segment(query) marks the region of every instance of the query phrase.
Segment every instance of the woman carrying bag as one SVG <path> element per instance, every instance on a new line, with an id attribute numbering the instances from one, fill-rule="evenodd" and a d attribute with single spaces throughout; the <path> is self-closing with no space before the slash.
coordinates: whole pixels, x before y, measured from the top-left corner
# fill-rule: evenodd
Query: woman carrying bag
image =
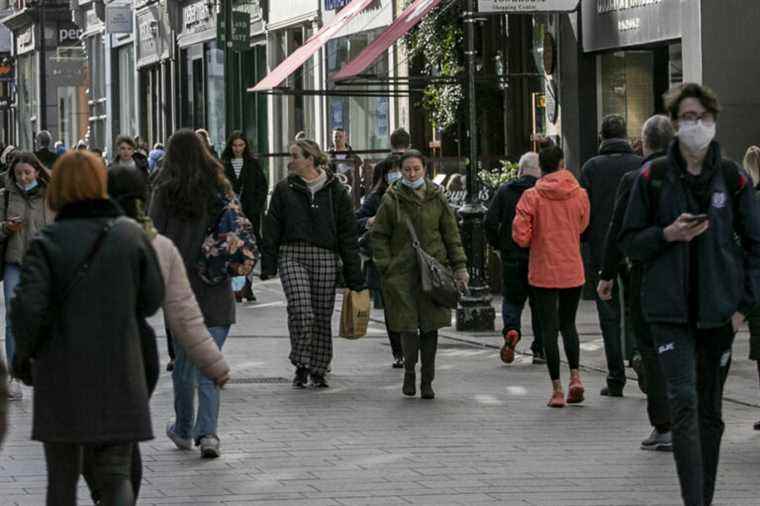
<path id="1" fill-rule="evenodd" d="M 420 152 L 411 149 L 401 157 L 402 178 L 386 191 L 371 232 L 375 264 L 382 277 L 383 297 L 386 308 L 387 324 L 390 330 L 401 333 L 401 341 L 404 354 L 405 373 L 402 391 L 407 397 L 416 395 L 415 365 L 421 356 L 421 398 L 432 400 L 435 396 L 432 386 L 435 370 L 438 330 L 451 325 L 451 310 L 435 302 L 421 287 L 421 267 L 413 243 L 414 239 L 409 227 L 413 228 L 421 249 L 453 272 L 459 289 L 465 289 L 469 281 L 465 256 L 456 219 L 441 189 L 426 178 L 426 160 Z"/>

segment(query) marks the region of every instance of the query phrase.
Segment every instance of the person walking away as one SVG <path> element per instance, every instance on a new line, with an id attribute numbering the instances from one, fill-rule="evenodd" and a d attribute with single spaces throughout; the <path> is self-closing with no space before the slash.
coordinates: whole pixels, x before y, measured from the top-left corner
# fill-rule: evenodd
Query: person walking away
<path id="1" fill-rule="evenodd" d="M 382 296 L 382 280 L 373 259 L 372 243 L 370 235 L 375 221 L 375 217 L 380 206 L 383 197 L 388 188 L 401 178 L 401 159 L 398 155 L 387 159 L 375 166 L 373 174 L 375 179 L 372 189 L 364 198 L 361 207 L 356 213 L 360 231 L 360 237 L 359 241 L 360 251 L 366 257 L 365 268 L 367 285 L 379 303 L 375 307 L 385 306 Z M 389 338 L 393 359 L 392 368 L 403 368 L 403 352 L 400 333 L 391 330 L 388 325 L 389 315 L 385 313 L 386 330 Z"/>
<path id="2" fill-rule="evenodd" d="M 213 158 L 218 160 L 219 156 L 216 150 L 211 141 L 210 135 L 208 131 L 204 129 L 198 129 L 194 131 L 200 138 L 203 144 L 212 156 Z"/>
<path id="3" fill-rule="evenodd" d="M 390 330 L 401 334 L 405 371 L 402 393 L 407 396 L 416 396 L 416 363 L 421 360 L 420 396 L 424 399 L 433 399 L 435 395 L 432 385 L 435 375 L 435 362 L 439 328 L 451 326 L 451 310 L 436 304 L 429 295 L 422 293 L 420 279 L 421 272 L 409 227 L 413 227 L 424 251 L 452 270 L 460 290 L 465 290 L 469 282 L 464 252 L 455 215 L 441 189 L 426 178 L 427 161 L 419 151 L 409 150 L 401 157 L 402 179 L 391 185 L 384 195 L 371 232 L 375 264 L 382 278 L 383 297 L 388 317 L 386 321 Z"/>
<path id="4" fill-rule="evenodd" d="M 351 291 L 361 291 L 365 289 L 358 251 L 358 229 L 350 196 L 343 186 L 329 170 L 327 156 L 315 142 L 309 139 L 294 142 L 290 147 L 289 176 L 275 186 L 264 221 L 262 270 L 260 279 L 265 280 L 279 273 L 287 301 L 288 322 L 291 344 L 290 360 L 295 368 L 294 388 L 304 388 L 309 380 L 314 388 L 329 388 L 325 375 L 333 357 L 331 319 L 334 312 L 338 257 L 343 261 L 343 276 Z"/>
<path id="5" fill-rule="evenodd" d="M 59 155 L 53 145 L 53 139 L 51 133 L 47 130 L 42 130 L 36 134 L 36 144 L 38 149 L 33 153 L 41 163 L 45 167 L 49 170 L 51 170 L 56 160 L 58 159 Z"/>
<path id="6" fill-rule="evenodd" d="M 650 423 L 653 428 L 649 437 L 642 441 L 641 448 L 647 450 L 672 451 L 671 418 L 666 392 L 665 378 L 657 358 L 652 332 L 644 319 L 641 306 L 641 282 L 643 266 L 641 262 L 628 260 L 630 276 L 629 302 L 631 324 L 634 330 L 642 359 L 643 373 L 638 376 L 640 387 L 647 397 L 647 411 Z M 604 261 L 597 290 L 599 299 L 607 302 L 612 299 L 615 280 L 622 264 L 626 261 L 620 248 L 618 238 L 620 234 L 632 187 L 640 171 L 632 171 L 624 174 L 617 191 L 615 206 L 612 219 L 605 241 Z M 657 114 L 646 121 L 642 130 L 643 168 L 666 154 L 668 147 L 676 135 L 669 117 Z"/>
<path id="7" fill-rule="evenodd" d="M 11 304 L 10 318 L 17 345 L 12 371 L 26 383 L 34 386 L 32 439 L 43 443 L 48 474 L 47 505 L 74 506 L 84 451 L 91 451 L 96 464 L 94 468 L 105 505 L 134 505 L 134 492 L 130 481 L 133 445 L 153 438 L 149 406 L 147 369 L 158 362 L 154 335 L 140 332 L 140 321 L 156 313 L 165 295 L 159 264 L 149 240 L 139 225 L 123 216 L 118 206 L 107 198 L 106 168 L 93 154 L 82 151 L 72 151 L 62 156 L 56 163 L 46 196 L 50 208 L 57 213 L 55 221 L 31 240 L 22 268 L 19 284 Z"/>
<path id="8" fill-rule="evenodd" d="M 760 306 L 758 306 L 748 315 L 747 319 L 750 335 L 749 360 L 756 362 L 759 380 L 760 378 Z M 760 147 L 756 146 L 750 146 L 746 152 L 743 161 L 743 167 L 751 178 L 754 187 L 756 200 L 760 200 Z M 760 430 L 760 420 L 753 425 L 754 430 Z"/>
<path id="9" fill-rule="evenodd" d="M 539 158 L 543 176 L 534 187 L 525 191 L 517 205 L 515 218 L 512 227 L 512 237 L 518 246 L 529 249 L 529 284 L 534 290 L 538 317 L 541 321 L 542 338 L 553 391 L 548 406 L 561 409 L 566 403 L 575 404 L 583 402 L 585 390 L 579 372 L 580 345 L 575 320 L 585 278 L 583 263 L 580 252 L 581 235 L 589 224 L 590 203 L 587 194 L 570 171 L 564 167 L 564 153 L 557 145 L 540 150 Z M 561 332 L 570 372 L 570 379 L 566 401 L 560 379 L 560 361 L 557 332 Z"/>
<path id="10" fill-rule="evenodd" d="M 268 182 L 263 170 L 257 159 L 253 156 L 248 139 L 240 132 L 233 132 L 229 137 L 221 158 L 224 168 L 225 175 L 230 182 L 241 203 L 243 213 L 251 222 L 256 240 L 258 245 L 262 243 L 261 230 L 261 220 L 265 212 L 268 189 Z M 254 303 L 256 299 L 252 289 L 252 281 L 253 273 L 245 278 L 245 284 L 242 290 L 236 296 L 240 300 L 244 299 Z"/>
<path id="11" fill-rule="evenodd" d="M 134 139 L 128 136 L 121 135 L 117 137 L 115 144 L 116 148 L 116 156 L 108 168 L 111 169 L 122 167 L 129 169 L 139 171 L 148 181 L 149 177 L 149 171 L 147 159 L 141 156 L 137 155 L 136 151 L 137 145 Z"/>
<path id="12" fill-rule="evenodd" d="M 0 240 L 5 242 L 4 258 L 3 289 L 6 307 L 5 340 L 6 362 L 12 365 L 15 352 L 15 339 L 8 311 L 20 278 L 23 261 L 32 239 L 42 228 L 53 222 L 55 215 L 48 207 L 45 200 L 51 174 L 31 152 L 19 152 L 13 159 L 7 174 L 5 187 L 0 198 Z M 11 381 L 8 386 L 9 400 L 21 400 L 23 396 L 22 390 L 18 382 L 11 375 Z"/>
<path id="13" fill-rule="evenodd" d="M 160 168 L 162 161 L 165 156 L 166 152 L 164 145 L 161 143 L 156 143 L 153 148 L 149 153 L 147 158 L 148 164 L 148 168 L 151 179 L 153 178 L 156 173 Z"/>
<path id="14" fill-rule="evenodd" d="M 541 322 L 538 316 L 535 298 L 529 283 L 529 249 L 518 246 L 512 237 L 512 225 L 515 217 L 517 204 L 525 191 L 534 187 L 541 175 L 538 153 L 530 152 L 523 155 L 519 161 L 518 178 L 502 185 L 497 191 L 491 203 L 484 223 L 487 238 L 492 247 L 500 253 L 503 277 L 503 300 L 502 307 L 504 344 L 501 350 L 501 360 L 508 364 L 514 361 L 515 348 L 522 336 L 521 316 L 526 302 L 530 301 L 532 328 L 534 337 L 531 347 L 534 364 L 545 364 L 545 356 L 541 336 Z"/>
<path id="15" fill-rule="evenodd" d="M 201 245 L 224 208 L 224 198 L 235 198 L 231 187 L 224 176 L 222 166 L 212 157 L 193 130 L 181 129 L 170 138 L 164 165 L 157 179 L 149 213 L 158 232 L 173 241 L 183 258 L 191 287 L 203 314 L 204 322 L 221 351 L 231 326 L 235 321 L 235 305 L 230 279 L 213 286 L 203 282 L 196 268 L 201 251 Z M 167 435 L 179 449 L 192 449 L 193 442 L 199 447 L 203 458 L 218 458 L 221 453 L 217 429 L 220 403 L 220 393 L 213 381 L 198 374 L 198 368 L 191 362 L 188 349 L 175 340 L 175 366 L 172 372 L 176 421 L 167 425 Z M 193 412 L 196 382 L 198 393 L 197 413 Z"/>
<path id="16" fill-rule="evenodd" d="M 669 147 L 667 157 L 656 160 L 643 170 L 635 182 L 623 224 L 621 239 L 624 253 L 632 259 L 643 263 L 642 310 L 653 334 L 659 360 L 666 378 L 672 417 L 672 442 L 683 500 L 686 505 L 710 505 L 714 496 L 721 438 L 724 430 L 721 408 L 724 382 L 730 366 L 733 338 L 760 297 L 760 223 L 753 189 L 746 173 L 733 162 L 722 157 L 720 145 L 714 140 L 720 106 L 717 97 L 710 89 L 694 83 L 685 83 L 672 89 L 665 97 L 666 108 L 677 132 L 677 140 Z"/>
<path id="17" fill-rule="evenodd" d="M 354 154 L 352 148 L 348 143 L 348 133 L 342 128 L 335 128 L 333 131 L 333 145 L 329 151 L 330 159 L 330 169 L 337 175 L 343 175 L 347 180 L 347 185 L 353 186 L 353 181 L 354 167 L 361 165 L 361 158 Z"/>
<path id="18" fill-rule="evenodd" d="M 591 222 L 583 238 L 590 246 L 592 277 L 595 287 L 598 274 L 602 267 L 605 237 L 608 230 L 615 202 L 615 193 L 624 174 L 640 169 L 642 159 L 633 150 L 627 139 L 627 132 L 625 119 L 617 114 L 604 117 L 601 128 L 601 143 L 598 155 L 586 162 L 581 171 L 580 184 L 587 191 L 591 205 Z M 621 267 L 612 290 L 613 297 L 609 302 L 596 298 L 596 304 L 603 340 L 608 372 L 607 385 L 601 392 L 602 396 L 621 397 L 626 382 L 625 359 L 627 351 L 623 349 L 623 314 L 628 284 L 627 268 Z M 627 336 L 626 349 L 633 350 L 632 336 Z M 639 359 L 633 362 L 637 375 L 641 371 Z M 624 292 L 622 302 L 618 282 L 622 283 Z"/>

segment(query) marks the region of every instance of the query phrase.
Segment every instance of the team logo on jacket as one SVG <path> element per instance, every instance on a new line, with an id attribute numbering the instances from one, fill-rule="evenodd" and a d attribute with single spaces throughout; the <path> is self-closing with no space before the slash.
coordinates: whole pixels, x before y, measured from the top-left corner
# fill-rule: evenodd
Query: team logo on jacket
<path id="1" fill-rule="evenodd" d="M 716 208 L 721 208 L 725 207 L 726 203 L 726 194 L 722 192 L 717 192 L 712 195 L 712 206 Z"/>

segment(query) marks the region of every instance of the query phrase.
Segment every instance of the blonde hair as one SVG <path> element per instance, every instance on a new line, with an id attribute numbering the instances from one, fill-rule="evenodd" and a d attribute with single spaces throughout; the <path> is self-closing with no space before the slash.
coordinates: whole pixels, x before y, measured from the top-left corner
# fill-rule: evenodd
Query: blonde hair
<path id="1" fill-rule="evenodd" d="M 299 139 L 294 142 L 292 146 L 297 146 L 301 151 L 305 159 L 306 158 L 310 158 L 313 160 L 315 167 L 323 166 L 328 164 L 328 156 L 324 153 L 320 147 L 315 141 L 308 139 Z"/>
<path id="2" fill-rule="evenodd" d="M 760 147 L 753 145 L 748 148 L 743 159 L 743 166 L 752 178 L 754 186 L 760 183 Z"/>

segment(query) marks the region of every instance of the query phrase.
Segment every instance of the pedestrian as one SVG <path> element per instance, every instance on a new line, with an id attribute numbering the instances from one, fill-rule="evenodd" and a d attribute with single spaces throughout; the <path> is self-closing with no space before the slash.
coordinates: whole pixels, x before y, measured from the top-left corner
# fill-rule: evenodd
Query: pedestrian
<path id="1" fill-rule="evenodd" d="M 40 130 L 36 136 L 36 140 L 37 150 L 33 152 L 37 158 L 48 170 L 52 169 L 53 165 L 59 156 L 55 149 L 53 147 L 53 141 L 51 133 L 47 130 Z"/>
<path id="2" fill-rule="evenodd" d="M 615 194 L 623 175 L 629 172 L 639 170 L 643 159 L 635 154 L 627 138 L 626 120 L 620 115 L 609 115 L 603 119 L 601 129 L 601 142 L 598 155 L 586 162 L 581 171 L 580 184 L 589 194 L 591 218 L 588 229 L 584 235 L 584 241 L 588 243 L 591 255 L 590 263 L 593 286 L 597 285 L 598 277 L 604 258 L 604 244 L 615 202 Z M 628 272 L 625 266 L 621 266 L 612 289 L 612 299 L 607 302 L 596 297 L 596 306 L 603 339 L 608 372 L 606 385 L 600 392 L 602 396 L 622 397 L 626 381 L 625 362 L 626 355 L 633 359 L 634 344 L 631 333 L 626 333 L 626 351 L 623 347 L 624 332 L 623 325 L 623 314 L 629 286 Z M 640 359 L 631 362 L 637 375 L 641 374 Z M 621 301 L 620 283 L 624 291 Z"/>
<path id="3" fill-rule="evenodd" d="M 642 314 L 641 285 L 643 267 L 641 262 L 628 259 L 630 278 L 629 303 L 631 324 L 637 337 L 644 373 L 639 376 L 639 384 L 647 398 L 647 411 L 652 430 L 650 436 L 641 442 L 641 449 L 646 450 L 672 451 L 671 417 L 666 392 L 665 378 L 657 358 L 652 333 Z M 612 291 L 621 266 L 626 262 L 618 240 L 634 182 L 641 171 L 632 171 L 624 174 L 617 191 L 615 206 L 606 239 L 603 265 L 597 290 L 599 299 L 607 302 L 612 299 Z M 656 115 L 646 121 L 642 130 L 643 167 L 666 155 L 668 147 L 676 134 L 669 118 L 663 115 Z"/>
<path id="4" fill-rule="evenodd" d="M 534 292 L 538 316 L 541 321 L 542 339 L 553 390 L 548 406 L 558 408 L 564 407 L 566 403 L 575 404 L 583 401 L 585 390 L 579 374 L 579 362 L 580 348 L 575 319 L 585 279 L 583 263 L 580 253 L 580 237 L 589 224 L 590 203 L 587 194 L 570 171 L 564 167 L 564 152 L 557 145 L 541 149 L 539 159 L 543 176 L 532 188 L 525 191 L 517 204 L 516 213 L 512 228 L 512 237 L 519 247 L 529 248 L 529 283 Z M 557 332 L 561 332 L 566 356 L 570 371 L 570 379 L 566 401 L 560 379 L 560 361 Z"/>
<path id="5" fill-rule="evenodd" d="M 371 240 L 371 230 L 374 224 L 376 215 L 381 203 L 382 199 L 388 188 L 401 178 L 401 157 L 397 155 L 386 159 L 374 167 L 373 175 L 375 180 L 371 190 L 364 198 L 361 207 L 356 213 L 360 236 L 359 241 L 360 251 L 366 259 L 364 265 L 366 276 L 367 287 L 371 290 L 376 302 L 375 307 L 386 307 L 382 297 L 382 280 L 373 259 L 373 254 Z M 389 316 L 386 311 L 385 318 L 386 328 L 390 343 L 393 359 L 392 368 L 402 368 L 404 361 L 400 333 L 390 329 L 388 324 Z"/>
<path id="6" fill-rule="evenodd" d="M 201 251 L 201 246 L 224 206 L 224 198 L 234 197 L 230 183 L 224 178 L 222 165 L 210 155 L 198 135 L 188 129 L 181 129 L 170 137 L 163 167 L 156 181 L 149 214 L 158 232 L 172 240 L 177 247 L 184 261 L 191 287 L 199 305 L 209 332 L 221 350 L 235 318 L 235 305 L 230 279 L 215 285 L 208 285 L 201 278 L 196 267 Z M 167 425 L 167 435 L 179 449 L 191 449 L 193 444 L 200 446 L 202 458 L 218 458 L 221 453 L 217 429 L 221 395 L 212 380 L 198 375 L 198 370 L 189 358 L 187 348 L 175 339 L 175 366 L 172 372 L 176 421 Z M 198 388 L 198 406 L 196 415 L 194 408 L 195 384 Z"/>
<path id="7" fill-rule="evenodd" d="M 656 160 L 643 170 L 634 184 L 622 229 L 621 239 L 624 254 L 643 263 L 641 299 L 644 316 L 650 326 L 666 380 L 672 416 L 672 443 L 684 503 L 688 505 L 710 505 L 714 494 L 721 438 L 724 430 L 721 409 L 723 386 L 730 364 L 734 336 L 760 297 L 760 225 L 753 188 L 746 173 L 733 162 L 722 157 L 720 145 L 714 140 L 720 106 L 717 97 L 709 88 L 693 83 L 683 83 L 665 95 L 665 105 L 678 136 L 670 146 L 666 157 Z"/>
<path id="8" fill-rule="evenodd" d="M 151 179 L 152 178 L 161 165 L 166 153 L 165 146 L 161 143 L 155 143 L 152 150 L 149 152 L 147 160 L 148 160 L 148 168 Z"/>
<path id="9" fill-rule="evenodd" d="M 240 131 L 231 134 L 222 153 L 221 160 L 224 166 L 225 175 L 230 182 L 241 204 L 243 213 L 251 222 L 257 243 L 261 245 L 261 221 L 265 212 L 268 189 L 267 179 L 258 160 L 252 154 L 249 141 Z M 250 302 L 257 302 L 252 289 L 252 274 L 245 278 L 244 287 L 235 295 L 239 302 L 245 299 Z"/>
<path id="10" fill-rule="evenodd" d="M 342 175 L 346 177 L 348 185 L 352 185 L 353 181 L 354 167 L 359 167 L 362 162 L 361 158 L 353 152 L 353 149 L 348 142 L 348 134 L 344 128 L 335 128 L 332 133 L 333 139 L 333 144 L 329 151 L 330 159 L 330 169 L 337 175 Z"/>
<path id="11" fill-rule="evenodd" d="M 116 138 L 115 146 L 116 155 L 109 167 L 109 169 L 120 167 L 124 167 L 133 170 L 137 170 L 145 176 L 146 180 L 149 178 L 148 160 L 136 152 L 137 145 L 134 139 L 125 135 L 121 135 Z"/>
<path id="12" fill-rule="evenodd" d="M 134 504 L 134 492 L 130 481 L 133 444 L 153 438 L 149 407 L 148 374 L 149 363 L 157 366 L 154 337 L 140 332 L 140 321 L 156 312 L 165 296 L 158 260 L 141 226 L 123 216 L 119 206 L 107 198 L 107 178 L 105 166 L 92 153 L 72 150 L 57 161 L 46 196 L 50 208 L 57 213 L 56 221 L 42 230 L 31 242 L 23 265 L 19 284 L 11 304 L 11 320 L 17 346 L 13 366 L 13 373 L 35 388 L 32 439 L 43 442 L 48 475 L 47 505 L 74 506 L 84 450 L 90 452 L 95 462 L 94 473 L 103 496 L 103 504 Z"/>
<path id="13" fill-rule="evenodd" d="M 365 288 L 358 252 L 357 235 L 358 229 L 350 196 L 329 169 L 327 156 L 313 140 L 300 140 L 290 146 L 291 159 L 289 166 L 290 175 L 275 186 L 264 222 L 263 241 L 262 279 L 267 279 L 279 272 L 287 302 L 288 322 L 291 344 L 290 361 L 296 369 L 293 384 L 297 388 L 305 387 L 309 378 L 315 388 L 327 388 L 326 373 L 332 359 L 332 332 L 331 325 L 338 274 L 337 259 L 343 262 L 343 275 L 348 288 L 358 292 Z"/>
<path id="14" fill-rule="evenodd" d="M 5 336 L 5 347 L 7 364 L 12 364 L 15 353 L 15 339 L 8 310 L 18 284 L 25 255 L 32 239 L 44 227 L 54 221 L 54 214 L 49 208 L 45 201 L 51 174 L 31 152 L 20 152 L 13 158 L 6 177 L 5 189 L 0 197 L 0 240 L 4 242 L 4 253 L 3 290 L 6 307 Z M 11 381 L 8 386 L 9 400 L 21 400 L 23 396 L 22 390 L 18 382 L 11 377 Z"/>
<path id="15" fill-rule="evenodd" d="M 2 448 L 2 444 L 4 441 L 7 431 L 7 414 L 8 394 L 7 385 L 8 373 L 6 364 L 0 359 L 0 448 Z"/>
<path id="16" fill-rule="evenodd" d="M 391 133 L 390 138 L 391 154 L 387 157 L 376 164 L 373 170 L 386 175 L 390 171 L 386 168 L 386 164 L 395 164 L 399 162 L 401 157 L 410 148 L 411 142 L 410 134 L 403 128 L 398 128 Z M 378 179 L 373 177 L 373 188 Z"/>
<path id="17" fill-rule="evenodd" d="M 200 138 L 204 146 L 214 158 L 218 160 L 219 156 L 212 142 L 209 134 L 207 130 L 203 129 L 198 129 L 194 131 Z"/>
<path id="18" fill-rule="evenodd" d="M 66 147 L 64 143 L 63 142 L 59 140 L 60 141 L 56 141 L 54 145 L 54 149 L 55 153 L 59 156 L 63 155 L 66 151 Z"/>
<path id="19" fill-rule="evenodd" d="M 760 306 L 754 308 L 747 318 L 750 334 L 749 360 L 756 362 L 759 380 L 760 378 Z M 756 201 L 760 200 L 760 147 L 756 146 L 750 146 L 744 155 L 743 166 L 745 170 L 751 178 L 755 193 Z M 760 420 L 753 425 L 754 430 L 760 430 Z"/>
<path id="20" fill-rule="evenodd" d="M 435 395 L 432 385 L 435 374 L 435 362 L 439 328 L 451 326 L 451 310 L 436 304 L 430 296 L 422 292 L 420 285 L 420 270 L 409 227 L 413 227 L 423 249 L 453 271 L 459 290 L 464 290 L 469 282 L 464 252 L 455 215 L 441 189 L 426 178 L 427 160 L 418 150 L 408 150 L 401 158 L 402 179 L 390 186 L 384 195 L 371 232 L 374 261 L 382 278 L 383 299 L 386 307 L 387 325 L 393 331 L 401 334 L 405 371 L 402 393 L 407 396 L 416 396 L 416 364 L 421 358 L 421 372 L 420 391 L 422 399 L 433 399 Z"/>
<path id="21" fill-rule="evenodd" d="M 501 255 L 503 281 L 503 300 L 502 307 L 504 344 L 501 350 L 501 360 L 508 364 L 513 362 L 515 349 L 522 336 L 521 316 L 526 302 L 530 302 L 532 328 L 534 337 L 531 346 L 534 364 L 546 364 L 541 334 L 541 321 L 538 314 L 535 297 L 529 283 L 529 249 L 520 247 L 512 237 L 512 225 L 515 217 L 517 204 L 526 190 L 534 187 L 541 175 L 541 170 L 538 153 L 528 152 L 519 159 L 518 178 L 502 185 L 497 191 L 490 205 L 484 224 L 487 238 L 492 247 Z"/>

